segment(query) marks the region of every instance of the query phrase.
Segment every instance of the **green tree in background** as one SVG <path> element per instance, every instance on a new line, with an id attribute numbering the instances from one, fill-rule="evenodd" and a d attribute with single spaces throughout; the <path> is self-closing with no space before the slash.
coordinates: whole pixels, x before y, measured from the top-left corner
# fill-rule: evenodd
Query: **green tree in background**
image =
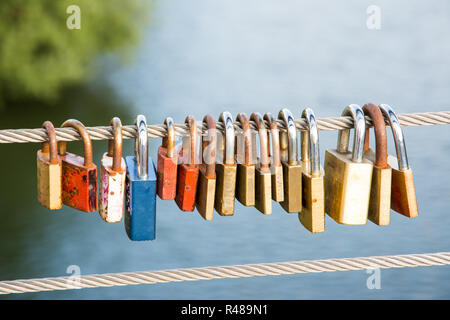
<path id="1" fill-rule="evenodd" d="M 142 28 L 147 17 L 148 7 L 147 2 L 140 0 L 30 0 L 1 0 L 0 5 L 0 107 L 10 100 L 35 99 L 43 101 L 52 101 L 58 98 L 59 91 L 65 86 L 81 82 L 93 74 L 96 59 L 100 54 L 117 53 L 122 56 L 126 55 L 129 51 L 130 45 L 135 44 L 139 38 Z M 77 5 L 81 11 L 81 30 L 71 30 L 66 26 L 66 21 L 70 16 L 66 11 L 69 5 Z"/>

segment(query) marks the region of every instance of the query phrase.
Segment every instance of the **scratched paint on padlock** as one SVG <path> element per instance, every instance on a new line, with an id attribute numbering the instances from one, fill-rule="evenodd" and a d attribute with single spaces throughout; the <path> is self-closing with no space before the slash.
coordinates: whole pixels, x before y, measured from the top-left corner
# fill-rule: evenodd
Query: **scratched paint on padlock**
<path id="1" fill-rule="evenodd" d="M 120 222 L 123 216 L 123 206 L 125 183 L 125 179 L 126 167 L 125 162 L 122 158 L 121 167 L 121 172 L 115 172 L 111 170 L 113 161 L 111 157 L 104 155 L 101 161 L 101 185 L 99 199 L 99 211 L 102 218 L 107 222 Z"/>

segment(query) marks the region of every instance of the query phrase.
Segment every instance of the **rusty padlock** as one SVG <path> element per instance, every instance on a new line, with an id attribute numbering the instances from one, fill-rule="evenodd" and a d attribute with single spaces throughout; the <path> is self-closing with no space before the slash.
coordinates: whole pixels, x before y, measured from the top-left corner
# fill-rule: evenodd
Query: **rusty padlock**
<path id="1" fill-rule="evenodd" d="M 237 169 L 236 192 L 236 199 L 245 206 L 255 206 L 255 167 L 253 149 L 253 138 L 250 123 L 245 113 L 239 113 L 236 120 L 241 123 L 242 133 L 236 136 L 236 153 Z"/>
<path id="2" fill-rule="evenodd" d="M 216 132 L 216 123 L 212 115 L 208 114 L 203 118 L 203 123 L 207 125 L 207 132 L 202 138 L 201 150 L 202 162 L 199 166 L 199 174 L 196 199 L 196 207 L 200 215 L 206 220 L 213 220 L 215 195 L 216 181 L 215 164 L 217 139 Z"/>
<path id="3" fill-rule="evenodd" d="M 374 128 L 376 145 L 376 153 L 371 150 L 369 146 L 370 132 L 369 128 L 366 129 L 364 152 L 364 158 L 373 163 L 373 168 L 368 219 L 378 225 L 390 225 L 391 188 L 392 170 L 388 164 L 387 155 L 387 141 L 386 128 L 383 116 L 379 108 L 374 103 L 369 103 L 363 106 L 363 112 L 371 117 Z"/>
<path id="4" fill-rule="evenodd" d="M 62 140 L 59 144 L 59 152 L 62 162 L 62 198 L 64 204 L 76 209 L 87 212 L 97 211 L 97 168 L 92 159 L 92 148 L 90 136 L 82 123 L 77 120 L 71 119 L 64 122 L 61 127 L 72 127 L 76 129 L 82 138 L 84 145 L 84 157 L 79 156 L 72 153 L 66 152 L 66 142 Z"/>
<path id="5" fill-rule="evenodd" d="M 167 136 L 162 139 L 162 145 L 158 149 L 157 172 L 157 193 L 160 198 L 164 200 L 174 200 L 176 195 L 177 166 L 178 156 L 175 150 L 175 135 L 174 122 L 172 118 L 168 117 L 164 122 L 167 128 Z"/>
<path id="6" fill-rule="evenodd" d="M 123 143 L 122 132 L 122 125 L 120 120 L 118 117 L 114 117 L 111 122 L 114 138 L 108 141 L 108 152 L 104 153 L 101 162 L 100 195 L 99 193 L 99 213 L 102 219 L 108 222 L 121 222 L 123 215 L 124 197 L 126 173 L 126 163 L 122 156 Z"/>
<path id="7" fill-rule="evenodd" d="M 414 184 L 413 173 L 409 165 L 406 149 L 405 139 L 398 119 L 393 109 L 388 104 L 381 104 L 379 107 L 385 117 L 389 122 L 391 127 L 394 139 L 397 156 L 397 158 L 388 155 L 388 162 L 392 168 L 391 201 L 391 208 L 395 211 L 405 216 L 410 218 L 418 216 L 418 209 L 415 188 Z M 396 161 L 398 165 L 398 169 L 395 168 Z"/>
<path id="8" fill-rule="evenodd" d="M 255 175 L 255 207 L 264 214 L 272 214 L 272 196 L 271 177 L 272 179 L 268 154 L 269 149 L 268 142 L 268 134 L 266 130 L 262 115 L 256 112 L 257 113 L 252 113 L 250 119 L 254 121 L 257 127 L 260 145 L 260 156 L 257 160 Z"/>
<path id="9" fill-rule="evenodd" d="M 223 124 L 224 130 L 224 134 L 219 135 L 218 143 L 219 151 L 216 158 L 216 180 L 215 203 L 215 208 L 218 213 L 223 216 L 230 216 L 234 214 L 235 197 L 236 181 L 237 167 L 234 154 L 235 148 L 235 137 L 234 122 L 232 116 L 229 112 L 224 112 L 220 114 L 219 121 Z"/>
<path id="10" fill-rule="evenodd" d="M 284 188 L 284 200 L 280 204 L 287 213 L 299 213 L 302 209 L 302 169 L 301 165 L 298 161 L 297 142 L 297 133 L 294 118 L 289 110 L 284 108 L 279 113 L 278 118 L 284 122 L 287 132 L 280 132 L 280 145 L 283 170 Z"/>
<path id="11" fill-rule="evenodd" d="M 180 154 L 181 163 L 178 165 L 177 180 L 177 187 L 176 202 L 179 208 L 184 211 L 193 211 L 195 207 L 195 200 L 199 173 L 197 152 L 198 135 L 198 131 L 195 119 L 192 115 L 186 117 L 185 122 L 189 128 L 190 134 L 188 138 L 183 137 L 183 147 Z"/>
<path id="12" fill-rule="evenodd" d="M 284 198 L 283 168 L 281 162 L 280 153 L 279 132 L 277 123 L 274 117 L 271 113 L 266 113 L 264 116 L 264 120 L 266 120 L 269 126 L 270 130 L 268 133 L 268 154 L 271 164 L 270 168 L 271 172 L 271 181 L 272 199 L 277 202 L 282 202 Z M 272 152 L 270 152 L 270 142 L 269 135 L 271 136 L 272 142 Z"/>
<path id="13" fill-rule="evenodd" d="M 55 130 L 53 124 L 49 121 L 45 121 L 42 126 L 47 130 L 48 141 L 42 143 L 42 149 L 37 152 L 37 175 L 38 195 L 38 199 L 41 204 L 51 210 L 60 209 L 62 206 L 62 188 L 61 184 L 62 176 L 62 165 L 61 160 L 58 154 L 58 149 Z"/>
<path id="14" fill-rule="evenodd" d="M 301 132 L 301 147 L 302 177 L 303 194 L 302 197 L 303 202 L 302 209 L 298 216 L 300 221 L 305 228 L 314 233 L 325 232 L 325 205 L 324 182 L 324 176 L 323 171 L 320 165 L 320 159 L 319 136 L 315 115 L 312 109 L 308 108 L 303 111 L 302 116 L 306 121 L 309 129 Z"/>

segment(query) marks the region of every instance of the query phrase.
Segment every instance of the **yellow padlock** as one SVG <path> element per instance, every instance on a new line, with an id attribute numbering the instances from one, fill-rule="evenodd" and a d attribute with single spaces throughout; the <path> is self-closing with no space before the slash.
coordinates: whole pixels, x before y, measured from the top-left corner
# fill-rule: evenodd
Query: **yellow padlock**
<path id="1" fill-rule="evenodd" d="M 284 198 L 283 167 L 281 163 L 280 153 L 279 132 L 277 123 L 274 117 L 271 113 L 266 113 L 264 116 L 264 120 L 266 120 L 269 126 L 270 130 L 268 133 L 268 154 L 271 164 L 270 168 L 271 172 L 271 181 L 272 199 L 277 202 L 282 202 Z M 270 151 L 270 147 L 269 134 L 272 139 L 272 154 Z"/>

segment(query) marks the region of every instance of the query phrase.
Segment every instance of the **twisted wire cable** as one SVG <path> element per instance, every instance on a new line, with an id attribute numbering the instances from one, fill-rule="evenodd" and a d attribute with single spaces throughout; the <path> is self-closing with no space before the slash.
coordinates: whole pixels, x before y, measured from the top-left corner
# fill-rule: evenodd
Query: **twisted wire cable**
<path id="1" fill-rule="evenodd" d="M 441 266 L 450 264 L 450 252 L 440 252 L 438 253 L 414 254 L 331 259 L 251 264 L 224 266 L 176 269 L 156 271 L 124 272 L 120 273 L 97 274 L 81 276 L 77 279 L 72 276 L 4 281 L 0 281 L 0 294 L 6 294 L 75 289 L 121 286 L 143 284 L 150 284 L 189 281 L 266 276 L 343 271 L 347 271 L 382 268 L 399 268 L 425 266 Z"/>
<path id="2" fill-rule="evenodd" d="M 431 112 L 419 113 L 399 114 L 398 116 L 401 126 L 422 126 L 450 124 L 450 111 L 442 111 L 440 112 Z M 48 138 L 45 129 L 39 128 L 35 129 L 12 129 L 0 130 L 0 143 L 33 143 L 45 142 Z M 334 130 L 349 129 L 353 127 L 353 118 L 348 117 L 339 117 L 317 118 L 318 130 Z M 97 126 L 95 127 L 87 127 L 87 131 L 92 140 L 107 140 L 113 138 L 111 126 Z M 56 128 L 57 141 L 70 141 L 81 140 L 80 136 L 76 130 L 72 128 Z M 161 138 L 166 136 L 166 126 L 162 124 L 157 124 L 153 125 L 148 125 L 148 137 Z M 123 128 L 123 139 L 129 139 L 134 138 L 136 134 L 136 127 L 133 125 L 125 125 Z M 189 135 L 189 130 L 185 124 L 176 124 L 175 129 L 176 135 L 180 136 Z M 307 129 L 307 125 L 305 120 L 300 118 L 295 120 L 297 129 L 301 131 Z M 207 129 L 201 122 L 197 122 L 199 133 L 203 134 Z M 218 131 L 223 132 L 223 127 L 221 123 L 217 121 L 217 127 Z M 370 118 L 366 117 L 366 126 L 373 127 Z M 280 129 L 285 130 L 284 122 L 277 120 Z M 241 130 L 240 123 L 235 122 L 235 127 L 238 131 Z M 256 124 L 251 120 L 251 127 L 256 132 Z M 387 121 L 385 125 L 390 125 Z M 266 122 L 266 128 L 269 128 Z"/>

